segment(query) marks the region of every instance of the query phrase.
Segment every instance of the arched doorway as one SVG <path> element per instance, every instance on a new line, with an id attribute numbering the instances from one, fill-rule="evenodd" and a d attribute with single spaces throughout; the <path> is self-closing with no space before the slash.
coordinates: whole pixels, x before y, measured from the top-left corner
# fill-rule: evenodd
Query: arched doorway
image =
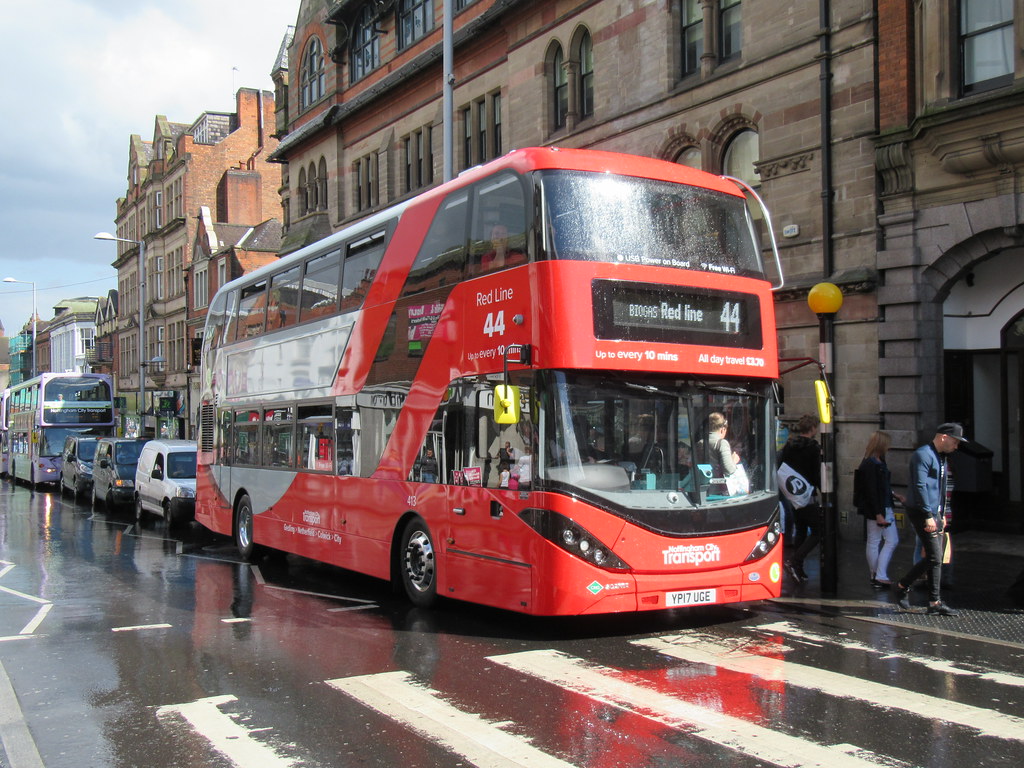
<path id="1" fill-rule="evenodd" d="M 950 286 L 943 303 L 943 419 L 962 422 L 972 443 L 962 446 L 951 462 L 957 489 L 953 511 L 967 526 L 1017 532 L 1024 530 L 1024 488 L 1021 480 L 1024 469 L 1024 439 L 1021 422 L 1024 405 L 1024 280 L 1007 278 L 1018 275 L 1024 249 L 1012 247 L 987 254 L 962 271 Z"/>

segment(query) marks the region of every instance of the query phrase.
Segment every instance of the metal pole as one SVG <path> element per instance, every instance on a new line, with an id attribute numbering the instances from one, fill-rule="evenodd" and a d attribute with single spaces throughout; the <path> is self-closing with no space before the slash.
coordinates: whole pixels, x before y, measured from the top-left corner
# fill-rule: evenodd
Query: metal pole
<path id="1" fill-rule="evenodd" d="M 36 284 L 32 281 L 32 373 L 32 379 L 38 375 L 37 358 L 37 315 L 36 292 Z"/>
<path id="2" fill-rule="evenodd" d="M 454 85 L 453 62 L 453 19 L 452 0 L 444 0 L 443 5 L 443 142 L 443 181 L 450 181 L 454 175 L 453 149 L 454 97 L 453 91 Z"/>
<path id="3" fill-rule="evenodd" d="M 833 489 L 834 439 L 833 429 L 834 417 L 832 422 L 821 424 L 820 432 L 823 456 L 821 470 L 821 520 L 822 540 L 820 550 L 821 591 L 826 594 L 837 594 L 838 582 L 838 521 Z M 819 345 L 823 374 L 829 382 L 834 381 L 833 376 L 834 314 L 824 313 L 818 315 L 819 321 Z"/>
<path id="4" fill-rule="evenodd" d="M 145 323 L 145 297 L 146 275 L 145 246 L 143 240 L 138 240 L 139 250 L 139 348 L 138 352 L 139 370 L 139 402 L 138 406 L 139 416 L 139 437 L 143 437 L 144 427 L 145 395 L 145 361 L 146 357 L 145 346 L 146 342 Z"/>

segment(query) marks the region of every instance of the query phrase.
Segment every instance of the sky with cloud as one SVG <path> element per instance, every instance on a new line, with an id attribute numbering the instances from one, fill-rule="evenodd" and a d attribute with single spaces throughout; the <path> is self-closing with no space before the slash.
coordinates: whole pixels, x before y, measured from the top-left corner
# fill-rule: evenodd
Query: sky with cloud
<path id="1" fill-rule="evenodd" d="M 300 0 L 175 0 L 169 3 L 141 0 L 0 0 L 0 27 L 5 33 L 0 58 L 3 73 L 4 117 L 0 124 L 0 275 L 34 283 L 40 318 L 51 319 L 53 305 L 65 298 L 103 295 L 116 286 L 115 243 L 93 240 L 95 233 L 114 230 L 115 201 L 126 193 L 129 138 L 133 133 L 151 141 L 156 114 L 175 122 L 191 123 L 205 111 L 233 111 L 237 87 L 273 89 L 270 73 L 288 26 L 295 22 Z M 11 336 L 31 318 L 32 292 L 30 285 L 0 283 L 0 323 Z"/>

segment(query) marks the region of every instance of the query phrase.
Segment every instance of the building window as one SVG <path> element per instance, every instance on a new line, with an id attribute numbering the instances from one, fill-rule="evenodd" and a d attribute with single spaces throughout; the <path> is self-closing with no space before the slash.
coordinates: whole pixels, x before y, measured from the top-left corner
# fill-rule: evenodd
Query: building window
<path id="1" fill-rule="evenodd" d="M 350 52 L 350 79 L 354 84 L 380 65 L 380 45 L 373 15 L 370 4 L 365 4 L 359 13 L 354 23 Z"/>
<path id="2" fill-rule="evenodd" d="M 164 263 L 164 256 L 157 256 L 154 260 L 154 269 L 151 280 L 152 289 L 151 298 L 154 300 L 162 300 L 164 297 L 164 285 L 163 281 Z"/>
<path id="3" fill-rule="evenodd" d="M 152 207 L 154 229 L 160 229 L 163 225 L 163 192 L 158 190 L 154 192 Z"/>
<path id="4" fill-rule="evenodd" d="M 168 296 L 172 297 L 184 294 L 185 287 L 184 282 L 184 276 L 183 257 L 184 249 L 179 247 L 171 251 L 168 258 Z"/>
<path id="5" fill-rule="evenodd" d="M 315 36 L 309 40 L 305 54 L 302 59 L 301 72 L 301 108 L 305 109 L 321 99 L 325 93 L 325 71 L 323 49 L 322 42 Z"/>
<path id="6" fill-rule="evenodd" d="M 704 50 L 704 25 L 702 5 L 701 0 L 683 0 L 682 23 L 682 76 L 685 77 L 700 73 L 701 61 Z"/>
<path id="7" fill-rule="evenodd" d="M 702 167 L 702 158 L 700 148 L 691 146 L 683 150 L 676 159 L 675 163 L 700 170 Z"/>
<path id="8" fill-rule="evenodd" d="M 755 170 L 756 163 L 759 159 L 758 134 L 749 128 L 740 131 L 734 135 L 728 144 L 724 153 L 722 166 L 724 174 L 738 178 L 756 189 L 760 184 L 760 180 Z"/>
<path id="9" fill-rule="evenodd" d="M 495 125 L 495 129 L 490 133 L 494 141 L 494 153 L 493 157 L 499 158 L 502 154 L 502 93 L 496 93 L 490 100 L 490 118 Z"/>
<path id="10" fill-rule="evenodd" d="M 193 278 L 193 307 L 197 309 L 204 308 L 208 305 L 209 292 L 208 277 L 208 268 L 205 263 L 204 265 L 195 267 Z"/>
<path id="11" fill-rule="evenodd" d="M 1014 0 L 962 0 L 960 4 L 960 49 L 963 93 L 986 90 L 1011 84 L 1014 68 L 1013 23 Z"/>
<path id="12" fill-rule="evenodd" d="M 594 76 L 593 45 L 591 36 L 588 31 L 582 36 L 579 46 L 579 111 L 581 119 L 593 116 L 594 110 Z"/>
<path id="13" fill-rule="evenodd" d="M 318 194 L 319 192 L 319 186 L 317 182 L 317 174 L 315 165 L 311 162 L 308 168 L 307 189 L 307 208 L 309 212 L 319 210 L 320 206 Z"/>
<path id="14" fill-rule="evenodd" d="M 477 143 L 477 157 L 479 162 L 484 162 L 489 157 L 488 130 L 488 116 L 486 104 L 486 99 L 479 99 L 475 105 L 475 111 Z"/>
<path id="15" fill-rule="evenodd" d="M 410 134 L 403 139 L 404 168 L 403 191 L 408 193 L 429 185 L 433 183 L 432 126 L 429 125 Z"/>
<path id="16" fill-rule="evenodd" d="M 553 103 L 553 128 L 557 130 L 565 127 L 567 123 L 568 105 L 568 81 L 562 49 L 560 45 L 555 49 L 552 61 Z"/>
<path id="17" fill-rule="evenodd" d="M 400 0 L 398 14 L 398 44 L 400 49 L 404 49 L 430 32 L 434 28 L 433 0 Z"/>
<path id="18" fill-rule="evenodd" d="M 372 153 L 356 161 L 354 169 L 355 181 L 355 195 L 356 211 L 368 210 L 379 203 L 377 178 L 378 170 L 378 159 L 376 153 Z"/>
<path id="19" fill-rule="evenodd" d="M 325 158 L 321 157 L 318 164 L 317 183 L 317 192 L 318 206 L 319 210 L 327 210 L 328 204 L 327 167 Z"/>
<path id="20" fill-rule="evenodd" d="M 473 144 L 472 139 L 473 135 L 472 122 L 472 111 L 470 107 L 466 107 L 461 110 L 461 114 L 463 127 L 463 134 L 462 169 L 465 170 L 473 165 L 473 158 L 472 154 Z"/>
<path id="21" fill-rule="evenodd" d="M 741 19 L 741 0 L 719 0 L 719 45 L 718 56 L 719 60 L 725 60 L 738 56 L 742 48 Z"/>

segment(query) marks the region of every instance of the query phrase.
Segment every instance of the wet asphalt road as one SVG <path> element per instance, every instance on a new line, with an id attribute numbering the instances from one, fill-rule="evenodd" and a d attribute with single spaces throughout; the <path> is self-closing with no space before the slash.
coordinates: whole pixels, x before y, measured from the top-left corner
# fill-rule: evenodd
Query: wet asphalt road
<path id="1" fill-rule="evenodd" d="M 590 768 L 630 766 L 1018 766 L 1024 763 L 1024 647 L 876 622 L 795 602 L 580 620 L 535 619 L 449 602 L 430 612 L 413 609 L 380 582 L 292 557 L 243 565 L 229 542 L 198 529 L 168 530 L 159 519 L 136 523 L 130 512 L 96 510 L 55 492 L 32 492 L 4 481 L 0 485 L 0 762 L 2 768 L 129 768 L 326 766 L 575 766 Z"/>

